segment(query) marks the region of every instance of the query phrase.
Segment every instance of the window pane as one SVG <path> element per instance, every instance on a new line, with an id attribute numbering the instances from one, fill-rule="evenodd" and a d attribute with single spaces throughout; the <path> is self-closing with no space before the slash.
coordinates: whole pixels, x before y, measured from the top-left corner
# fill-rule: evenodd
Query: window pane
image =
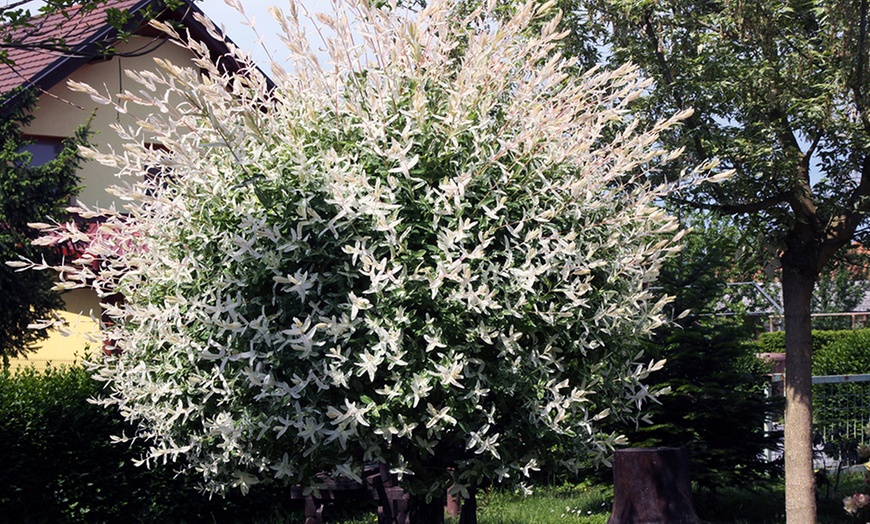
<path id="1" fill-rule="evenodd" d="M 23 150 L 31 153 L 32 156 L 31 165 L 35 167 L 41 166 L 56 158 L 62 150 L 62 138 L 54 137 L 28 137 L 27 139 L 33 142 L 24 147 Z"/>

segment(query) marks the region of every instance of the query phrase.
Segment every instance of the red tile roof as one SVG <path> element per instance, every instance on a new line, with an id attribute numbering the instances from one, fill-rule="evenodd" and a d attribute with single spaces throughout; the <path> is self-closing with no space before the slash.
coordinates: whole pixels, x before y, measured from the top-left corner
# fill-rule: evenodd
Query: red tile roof
<path id="1" fill-rule="evenodd" d="M 31 86 L 45 91 L 65 79 L 75 70 L 93 59 L 104 56 L 103 52 L 117 42 L 119 32 L 106 20 L 109 8 L 124 10 L 132 15 L 125 30 L 134 33 L 145 26 L 144 17 L 148 11 L 147 6 L 158 10 L 158 19 L 182 22 L 193 38 L 207 44 L 214 60 L 229 52 L 226 43 L 211 36 L 203 24 L 196 20 L 194 15 L 203 13 L 191 0 L 186 0 L 176 9 L 164 8 L 161 0 L 114 0 L 101 5 L 88 12 L 83 12 L 81 6 L 74 6 L 61 13 L 34 18 L 30 27 L 19 28 L 5 32 L 0 27 L 0 47 L 6 48 L 11 64 L 0 64 L 0 106 L 5 105 L 3 98 L 19 86 Z M 221 66 L 240 71 L 241 66 L 233 60 L 224 60 Z"/>
<path id="2" fill-rule="evenodd" d="M 58 66 L 72 59 L 83 60 L 116 42 L 117 33 L 107 21 L 107 11 L 110 7 L 134 12 L 148 4 L 151 0 L 121 0 L 100 6 L 88 12 L 82 12 L 81 6 L 75 6 L 63 12 L 34 18 L 30 27 L 20 27 L 8 32 L 0 32 L 0 39 L 8 50 L 8 57 L 12 63 L 0 65 L 0 94 L 5 94 L 18 86 L 35 85 L 47 90 L 52 85 L 44 85 L 49 73 Z"/>

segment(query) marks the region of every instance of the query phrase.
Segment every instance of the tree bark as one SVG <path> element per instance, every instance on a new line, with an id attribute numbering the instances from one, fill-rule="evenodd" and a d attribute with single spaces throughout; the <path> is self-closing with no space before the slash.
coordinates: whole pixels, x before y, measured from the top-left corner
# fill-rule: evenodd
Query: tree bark
<path id="1" fill-rule="evenodd" d="M 445 499 L 441 498 L 436 498 L 428 502 L 426 501 L 425 497 L 412 495 L 410 499 L 408 524 L 444 524 L 444 518 Z"/>
<path id="2" fill-rule="evenodd" d="M 812 449 L 812 354 L 811 299 L 818 272 L 812 256 L 795 261 L 797 253 L 806 256 L 806 250 L 795 250 L 793 245 L 782 258 L 782 287 L 786 344 L 785 388 L 786 402 L 785 425 L 785 450 L 786 516 L 788 524 L 813 524 L 817 522 Z"/>
<path id="3" fill-rule="evenodd" d="M 688 468 L 688 454 L 685 448 L 630 448 L 618 450 L 614 453 L 613 471 L 614 483 L 614 496 L 613 509 L 607 524 L 699 524 L 700 520 L 696 514 L 692 502 L 691 486 Z"/>

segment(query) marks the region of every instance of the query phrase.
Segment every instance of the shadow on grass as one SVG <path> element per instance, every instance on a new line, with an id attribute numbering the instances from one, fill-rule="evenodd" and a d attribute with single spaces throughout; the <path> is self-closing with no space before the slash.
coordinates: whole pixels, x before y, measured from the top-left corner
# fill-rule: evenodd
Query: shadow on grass
<path id="1" fill-rule="evenodd" d="M 784 486 L 780 484 L 774 487 L 758 489 L 724 489 L 715 494 L 705 493 L 695 494 L 695 504 L 698 515 L 704 524 L 785 524 L 785 501 Z M 827 494 L 823 491 L 818 500 L 818 520 L 820 524 L 830 524 L 851 522 L 843 507 L 843 498 L 860 490 L 864 483 L 863 473 L 852 473 L 844 476 L 836 490 L 831 490 Z"/>
<path id="2" fill-rule="evenodd" d="M 478 520 L 480 524 L 548 524 L 553 523 L 606 524 L 612 507 L 612 487 L 589 485 L 567 486 L 538 488 L 533 496 L 526 497 L 513 493 L 496 490 L 488 491 L 479 497 Z M 723 488 L 716 493 L 695 493 L 694 500 L 697 513 L 703 524 L 785 524 L 785 498 L 783 485 L 776 485 L 771 487 L 754 489 Z M 831 524 L 849 522 L 849 516 L 844 512 L 842 499 L 861 489 L 864 481 L 862 473 L 845 475 L 837 489 L 821 497 L 818 506 L 819 524 Z"/>

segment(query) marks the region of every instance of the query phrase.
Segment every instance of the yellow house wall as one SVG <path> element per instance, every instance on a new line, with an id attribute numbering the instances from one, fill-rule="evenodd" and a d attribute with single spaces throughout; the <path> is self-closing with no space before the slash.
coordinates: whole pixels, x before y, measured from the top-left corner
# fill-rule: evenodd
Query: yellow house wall
<path id="1" fill-rule="evenodd" d="M 26 358 L 11 359 L 10 364 L 13 369 L 31 365 L 39 369 L 44 369 L 48 362 L 56 364 L 63 364 L 70 363 L 76 360 L 80 361 L 90 354 L 101 349 L 102 341 L 98 323 L 90 315 L 100 310 L 99 301 L 96 295 L 88 290 L 80 289 L 67 292 L 63 296 L 65 304 L 64 310 L 56 312 L 67 324 L 70 331 L 62 335 L 59 331 L 51 330 L 49 338 L 43 341 L 37 352 L 26 355 Z"/>
<path id="2" fill-rule="evenodd" d="M 110 106 L 100 105 L 83 93 L 71 91 L 65 82 L 61 82 L 40 98 L 33 122 L 26 130 L 27 134 L 51 137 L 69 137 L 94 114 L 91 129 L 93 133 L 91 141 L 99 150 L 107 151 L 111 148 L 121 152 L 123 144 L 110 125 L 117 122 L 124 126 L 134 126 L 136 118 L 144 118 L 148 114 L 141 108 L 130 103 L 128 114 L 120 114 Z M 192 56 L 189 52 L 172 43 L 166 43 L 147 56 L 135 57 L 115 57 L 86 64 L 74 72 L 69 79 L 91 85 L 102 93 L 116 94 L 128 89 L 134 92 L 139 90 L 138 84 L 125 75 L 124 71 L 156 70 L 155 56 L 179 65 L 191 63 Z M 90 161 L 80 171 L 83 188 L 76 199 L 89 206 L 107 207 L 115 202 L 114 198 L 105 191 L 107 187 L 118 183 L 114 170 Z M 118 46 L 119 51 L 134 51 L 153 42 L 149 37 L 132 37 L 129 41 Z"/>
<path id="3" fill-rule="evenodd" d="M 70 136 L 93 115 L 91 142 L 100 150 L 122 150 L 123 144 L 110 125 L 117 122 L 125 126 L 133 126 L 136 118 L 146 117 L 146 111 L 131 104 L 127 114 L 120 114 L 111 107 L 98 104 L 85 94 L 71 91 L 64 81 L 40 97 L 33 122 L 25 131 L 29 135 L 61 138 Z M 77 355 L 83 355 L 87 347 L 99 349 L 100 345 L 88 340 L 84 333 L 94 333 L 99 329 L 90 316 L 99 317 L 102 312 L 97 295 L 89 290 L 75 290 L 64 294 L 65 310 L 58 313 L 74 328 L 75 334 L 68 336 L 53 332 L 36 353 L 30 354 L 28 360 L 39 367 L 47 360 L 70 361 Z M 149 55 L 140 57 L 115 57 L 82 66 L 68 78 L 89 84 L 101 92 L 116 94 L 125 90 L 138 91 L 138 85 L 125 74 L 125 70 L 139 71 L 156 69 L 155 56 L 179 65 L 191 64 L 192 54 L 173 43 L 166 43 Z M 83 189 L 76 199 L 88 206 L 108 207 L 113 204 L 122 207 L 105 189 L 119 182 L 114 170 L 90 161 L 82 167 L 79 173 Z M 148 37 L 132 37 L 129 41 L 117 46 L 120 52 L 140 49 L 154 40 Z M 28 361 L 15 361 L 13 365 L 27 364 Z"/>

